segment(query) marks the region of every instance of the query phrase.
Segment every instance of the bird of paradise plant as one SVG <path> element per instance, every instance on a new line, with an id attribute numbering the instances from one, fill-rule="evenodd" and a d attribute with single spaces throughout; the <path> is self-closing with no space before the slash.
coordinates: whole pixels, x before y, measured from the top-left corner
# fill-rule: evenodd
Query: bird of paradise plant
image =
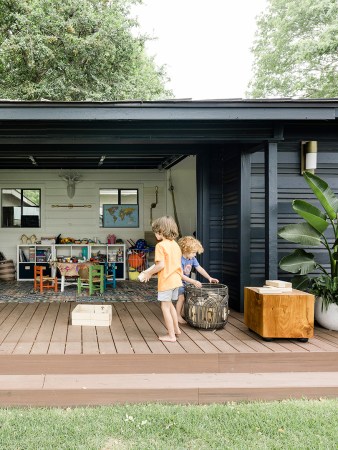
<path id="1" fill-rule="evenodd" d="M 292 205 L 293 210 L 305 220 L 305 222 L 287 225 L 278 231 L 278 235 L 285 240 L 307 247 L 323 247 L 327 250 L 329 270 L 316 261 L 314 254 L 299 248 L 289 255 L 282 258 L 279 264 L 280 268 L 296 275 L 292 280 L 293 287 L 304 290 L 308 290 L 316 296 L 322 298 L 324 307 L 328 307 L 330 303 L 338 304 L 338 223 L 337 219 L 338 209 L 338 198 L 326 182 L 316 175 L 306 171 L 303 175 L 310 188 L 322 206 L 323 210 L 303 200 L 293 200 Z M 310 278 L 307 274 L 317 272 Z"/>

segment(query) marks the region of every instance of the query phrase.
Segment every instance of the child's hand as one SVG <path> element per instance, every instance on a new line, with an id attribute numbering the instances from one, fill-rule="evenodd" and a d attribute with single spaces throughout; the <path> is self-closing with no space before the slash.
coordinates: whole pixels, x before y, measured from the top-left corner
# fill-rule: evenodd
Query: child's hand
<path id="1" fill-rule="evenodd" d="M 219 280 L 215 278 L 210 277 L 209 279 L 209 283 L 219 283 Z"/>
<path id="2" fill-rule="evenodd" d="M 202 283 L 197 280 L 194 280 L 193 283 L 194 286 L 198 288 L 202 288 Z"/>
<path id="3" fill-rule="evenodd" d="M 143 282 L 148 282 L 151 278 L 151 274 L 150 274 L 147 272 L 142 272 L 143 276 Z"/>

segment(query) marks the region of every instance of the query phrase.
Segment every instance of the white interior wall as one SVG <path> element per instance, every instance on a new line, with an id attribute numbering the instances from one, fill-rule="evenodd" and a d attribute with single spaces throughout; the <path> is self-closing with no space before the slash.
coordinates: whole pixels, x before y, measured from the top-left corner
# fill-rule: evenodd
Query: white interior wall
<path id="1" fill-rule="evenodd" d="M 189 156 L 171 168 L 171 174 L 177 213 L 182 235 L 191 235 L 196 230 L 197 220 L 197 205 L 196 172 L 196 156 Z M 172 196 L 168 189 L 167 197 L 167 212 L 174 217 Z M 167 171 L 168 188 L 169 188 L 169 181 L 170 171 Z"/>
<path id="2" fill-rule="evenodd" d="M 144 231 L 151 231 L 150 216 L 150 205 L 155 202 L 155 187 L 158 186 L 158 203 L 152 211 L 153 220 L 165 214 L 173 215 L 172 201 L 168 186 L 169 171 L 149 170 L 78 170 L 82 176 L 81 181 L 77 184 L 74 197 L 70 199 L 67 195 L 67 184 L 59 175 L 59 170 L 31 170 L 5 171 L 0 169 L 0 189 L 7 188 L 41 188 L 41 228 L 1 228 L 0 243 L 0 250 L 5 254 L 6 258 L 16 260 L 16 248 L 21 242 L 20 238 L 22 234 L 29 236 L 35 234 L 39 240 L 42 236 L 46 237 L 59 235 L 78 239 L 85 238 L 92 239 L 97 238 L 102 242 L 106 242 L 107 234 L 114 234 L 123 240 L 144 238 Z M 139 228 L 99 228 L 99 188 L 139 188 Z M 188 157 L 171 169 L 178 215 L 181 228 L 183 234 L 190 234 L 196 229 L 196 194 L 195 157 Z M 69 205 L 91 205 L 91 208 L 79 207 L 74 208 L 62 207 L 53 207 L 52 205 Z"/>
<path id="3" fill-rule="evenodd" d="M 105 243 L 108 234 L 114 234 L 123 240 L 144 238 L 144 231 L 151 231 L 150 220 L 150 206 L 155 200 L 155 186 L 158 186 L 158 203 L 153 212 L 153 218 L 167 214 L 166 207 L 167 202 L 166 173 L 155 170 L 78 170 L 82 176 L 81 181 L 77 184 L 74 197 L 70 200 L 67 195 L 67 183 L 58 176 L 58 171 L 52 170 L 30 170 L 8 171 L 0 170 L 0 188 L 41 188 L 41 228 L 1 228 L 0 245 L 0 250 L 5 254 L 6 258 L 16 260 L 16 246 L 21 243 L 20 238 L 22 234 L 29 236 L 35 234 L 37 238 L 60 235 L 63 237 L 97 239 Z M 139 188 L 139 228 L 99 228 L 99 188 Z M 80 207 L 73 208 L 63 207 L 55 207 L 51 205 L 69 205 L 90 205 L 90 208 Z"/>

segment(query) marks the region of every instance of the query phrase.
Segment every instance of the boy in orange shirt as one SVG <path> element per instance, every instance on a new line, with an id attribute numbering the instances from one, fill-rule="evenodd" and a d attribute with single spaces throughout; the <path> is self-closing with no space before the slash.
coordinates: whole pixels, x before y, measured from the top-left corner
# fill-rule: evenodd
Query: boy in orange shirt
<path id="1" fill-rule="evenodd" d="M 165 324 L 168 334 L 164 336 L 159 336 L 159 340 L 167 342 L 176 342 L 176 335 L 181 334 L 178 323 L 176 310 L 172 302 L 178 299 L 178 291 L 182 284 L 181 252 L 180 248 L 175 240 L 178 236 L 178 229 L 173 217 L 165 216 L 155 220 L 152 225 L 152 229 L 159 243 L 155 247 L 155 266 L 143 273 L 142 271 L 144 282 L 148 282 L 152 275 L 158 274 L 158 299 L 161 303 L 161 308 Z"/>

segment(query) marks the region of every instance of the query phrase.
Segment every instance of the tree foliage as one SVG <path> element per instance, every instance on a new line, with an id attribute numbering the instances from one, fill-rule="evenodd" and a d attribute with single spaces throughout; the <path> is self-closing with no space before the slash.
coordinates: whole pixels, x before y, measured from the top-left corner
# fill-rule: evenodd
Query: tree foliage
<path id="1" fill-rule="evenodd" d="M 158 68 L 151 57 L 146 55 L 144 45 L 148 37 L 136 34 L 137 21 L 130 16 L 130 10 L 133 4 L 142 3 L 142 0 L 0 0 L 0 95 L 1 99 L 72 101 L 108 101 L 132 99 L 150 100 L 168 97 L 172 93 L 165 89 L 166 75 L 163 67 Z"/>
<path id="2" fill-rule="evenodd" d="M 253 47 L 254 61 L 254 75 L 249 87 L 248 95 L 254 98 L 285 97 L 323 98 L 328 97 L 338 97 L 338 0 L 269 0 L 267 11 L 258 16 L 257 23 L 258 29 Z"/>

